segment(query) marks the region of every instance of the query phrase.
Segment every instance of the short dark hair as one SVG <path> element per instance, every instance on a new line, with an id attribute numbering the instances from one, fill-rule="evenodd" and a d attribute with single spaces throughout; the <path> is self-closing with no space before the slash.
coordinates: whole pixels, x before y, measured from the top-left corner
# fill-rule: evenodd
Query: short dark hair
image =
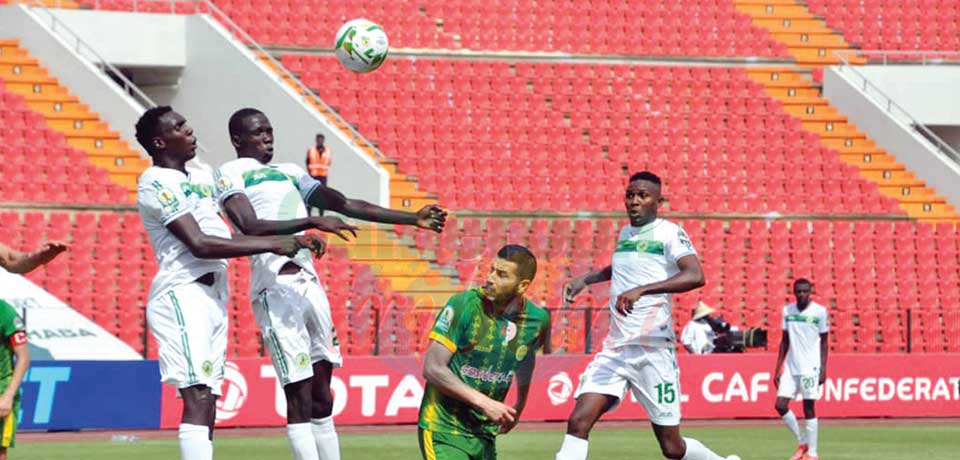
<path id="1" fill-rule="evenodd" d="M 799 278 L 794 281 L 793 285 L 794 289 L 798 286 L 800 285 L 804 285 L 804 284 L 812 287 L 813 283 L 809 280 L 805 278 Z"/>
<path id="2" fill-rule="evenodd" d="M 135 136 L 138 142 L 147 152 L 150 156 L 154 156 L 156 153 L 153 145 L 152 140 L 159 135 L 159 118 L 174 110 L 169 106 L 164 105 L 151 108 L 146 111 L 138 120 L 135 126 L 136 133 Z"/>
<path id="3" fill-rule="evenodd" d="M 653 173 L 648 171 L 641 171 L 634 174 L 630 176 L 629 181 L 631 183 L 638 180 L 647 181 L 655 184 L 660 187 L 662 184 L 660 177 Z"/>
<path id="4" fill-rule="evenodd" d="M 321 138 L 325 139 L 325 135 L 321 133 L 317 133 L 316 136 L 317 138 Z"/>
<path id="5" fill-rule="evenodd" d="M 250 116 L 257 115 L 263 115 L 263 112 L 257 109 L 247 107 L 249 108 L 243 108 L 238 110 L 232 114 L 228 122 L 228 131 L 231 136 L 239 134 L 242 129 L 243 120 Z"/>
<path id="6" fill-rule="evenodd" d="M 537 262 L 535 257 L 530 250 L 523 246 L 514 244 L 510 244 L 501 248 L 497 254 L 498 258 L 510 261 L 517 265 L 517 274 L 521 280 L 533 280 L 536 274 L 537 268 Z"/>

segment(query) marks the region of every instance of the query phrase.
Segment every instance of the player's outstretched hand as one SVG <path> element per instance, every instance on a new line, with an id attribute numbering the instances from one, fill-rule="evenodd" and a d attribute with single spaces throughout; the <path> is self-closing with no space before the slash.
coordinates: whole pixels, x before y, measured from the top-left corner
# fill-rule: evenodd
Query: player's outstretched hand
<path id="1" fill-rule="evenodd" d="M 578 294 L 586 287 L 585 281 L 581 278 L 576 278 L 566 283 L 563 287 L 563 298 L 564 306 L 570 306 L 573 302 Z"/>
<path id="2" fill-rule="evenodd" d="M 49 241 L 42 244 L 37 250 L 37 252 L 46 255 L 48 255 L 52 258 L 67 250 L 69 246 L 67 243 L 59 241 Z"/>
<path id="3" fill-rule="evenodd" d="M 348 233 L 352 234 L 356 239 L 358 227 L 345 223 L 341 219 L 334 217 L 311 217 L 311 223 L 313 227 L 321 231 L 334 234 L 345 241 L 349 241 L 347 234 Z"/>
<path id="4" fill-rule="evenodd" d="M 514 408 L 492 399 L 487 399 L 484 404 L 480 407 L 481 411 L 487 416 L 489 420 L 502 426 L 511 423 L 515 423 L 516 417 L 516 411 Z"/>
<path id="5" fill-rule="evenodd" d="M 303 247 L 298 239 L 298 235 L 283 235 L 273 237 L 274 241 L 273 247 L 270 252 L 281 256 L 294 257 Z"/>
<path id="6" fill-rule="evenodd" d="M 417 227 L 434 231 L 438 233 L 442 232 L 444 227 L 447 214 L 448 213 L 437 205 L 426 205 L 417 212 Z"/>
<path id="7" fill-rule="evenodd" d="M 617 312 L 625 316 L 632 312 L 634 303 L 642 297 L 644 293 L 643 289 L 640 287 L 636 287 L 621 294 L 617 297 L 616 306 Z"/>
<path id="8" fill-rule="evenodd" d="M 324 255 L 326 247 L 326 241 L 320 235 L 308 233 L 301 235 L 297 235 L 296 238 L 300 247 L 307 249 L 318 259 Z"/>

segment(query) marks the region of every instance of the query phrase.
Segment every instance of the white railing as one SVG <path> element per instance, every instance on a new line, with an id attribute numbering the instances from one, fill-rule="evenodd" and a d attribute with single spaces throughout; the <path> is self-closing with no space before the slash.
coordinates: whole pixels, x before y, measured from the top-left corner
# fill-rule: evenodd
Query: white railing
<path id="1" fill-rule="evenodd" d="M 878 64 L 887 65 L 891 64 L 902 65 L 941 65 L 946 64 L 953 65 L 960 64 L 960 52 L 954 51 L 892 51 L 870 50 L 839 50 L 834 52 L 838 57 L 843 56 L 854 56 L 867 59 L 872 64 Z"/>
<path id="2" fill-rule="evenodd" d="M 388 158 L 376 146 L 362 135 L 334 109 L 327 104 L 311 89 L 302 83 L 300 79 L 285 67 L 224 12 L 209 0 L 127 0 L 124 4 L 131 7 L 127 11 L 167 14 L 187 13 L 198 14 L 208 14 L 231 31 L 233 35 L 247 46 L 255 53 L 265 57 L 276 70 L 279 84 L 285 84 L 285 80 L 291 82 L 296 90 L 326 110 L 328 114 L 348 130 L 352 136 L 354 142 L 359 142 L 374 152 L 380 160 Z M 98 9 L 102 6 L 110 9 L 112 2 L 97 0 L 89 0 L 84 3 Z M 165 6 L 159 7 L 157 5 L 169 5 L 169 9 Z"/>
<path id="3" fill-rule="evenodd" d="M 960 165 L 960 153 L 933 132 L 890 97 L 877 85 L 871 81 L 850 62 L 850 56 L 858 57 L 881 56 L 883 64 L 887 65 L 889 56 L 897 56 L 896 64 L 909 64 L 918 62 L 922 65 L 960 64 L 960 52 L 931 52 L 877 51 L 841 50 L 833 52 L 840 61 L 839 71 L 853 76 L 858 79 L 855 83 L 861 87 L 863 93 L 872 98 L 892 116 L 897 118 L 906 124 L 914 126 L 926 139 L 932 146 L 956 163 Z M 912 55 L 922 57 L 914 61 L 906 60 L 900 60 L 899 56 L 910 56 Z M 934 60 L 933 56 L 942 56 Z"/>

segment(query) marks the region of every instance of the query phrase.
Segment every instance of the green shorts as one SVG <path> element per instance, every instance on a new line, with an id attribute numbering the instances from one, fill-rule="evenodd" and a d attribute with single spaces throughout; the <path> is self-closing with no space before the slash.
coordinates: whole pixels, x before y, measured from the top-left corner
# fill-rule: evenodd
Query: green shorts
<path id="1" fill-rule="evenodd" d="M 13 405 L 12 409 L 8 415 L 0 419 L 0 425 L 2 425 L 2 429 L 0 429 L 0 448 L 15 447 L 15 436 L 18 424 L 18 417 L 20 410 L 21 403 L 19 393 L 14 399 Z"/>
<path id="2" fill-rule="evenodd" d="M 418 432 L 419 442 L 421 453 L 424 460 L 493 460 L 497 458 L 496 452 L 495 439 L 434 432 L 420 428 Z"/>

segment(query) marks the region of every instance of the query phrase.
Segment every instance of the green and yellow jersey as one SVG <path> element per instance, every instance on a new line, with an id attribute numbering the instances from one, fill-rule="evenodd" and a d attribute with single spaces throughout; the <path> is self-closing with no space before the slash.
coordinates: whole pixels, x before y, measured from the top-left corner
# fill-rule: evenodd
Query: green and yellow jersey
<path id="1" fill-rule="evenodd" d="M 517 307 L 513 307 L 498 318 L 484 311 L 483 296 L 481 289 L 473 289 L 453 296 L 437 316 L 429 337 L 454 353 L 449 365 L 452 372 L 466 384 L 493 399 L 501 402 L 505 399 L 519 365 L 529 353 L 535 353 L 543 344 L 549 324 L 549 314 L 526 299 Z M 445 395 L 428 383 L 426 387 L 420 410 L 419 427 L 430 432 L 493 438 L 499 431 L 498 425 L 466 403 Z"/>
<path id="2" fill-rule="evenodd" d="M 15 363 L 14 356 L 14 347 L 27 344 L 24 322 L 13 306 L 0 299 L 0 351 L 0 394 L 6 390 L 11 381 Z M 15 443 L 15 435 L 20 409 L 20 398 L 18 390 L 11 412 L 0 420 L 0 447 L 12 447 Z"/>

